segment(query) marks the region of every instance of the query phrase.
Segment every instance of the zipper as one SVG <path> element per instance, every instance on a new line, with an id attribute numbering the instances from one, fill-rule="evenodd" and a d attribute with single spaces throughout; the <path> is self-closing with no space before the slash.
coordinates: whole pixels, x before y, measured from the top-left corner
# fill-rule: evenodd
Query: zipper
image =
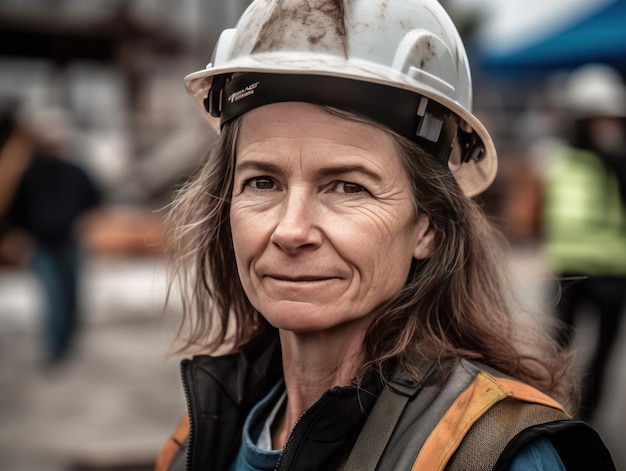
<path id="1" fill-rule="evenodd" d="M 275 469 L 275 471 L 285 471 L 284 464 L 285 458 L 288 454 L 288 450 L 292 445 L 299 430 L 298 429 L 306 415 L 309 415 L 313 413 L 324 403 L 328 400 L 329 396 L 331 396 L 336 388 L 328 390 L 315 402 L 306 409 L 304 411 L 299 417 L 288 437 Z"/>
<path id="2" fill-rule="evenodd" d="M 185 467 L 186 471 L 191 471 L 191 460 L 192 440 L 194 435 L 195 425 L 195 420 L 193 412 L 192 399 L 189 383 L 187 376 L 187 372 L 191 364 L 191 360 L 185 359 L 181 361 L 180 371 L 182 380 L 184 394 L 187 406 L 189 421 L 189 428 L 188 443 L 185 460 Z"/>

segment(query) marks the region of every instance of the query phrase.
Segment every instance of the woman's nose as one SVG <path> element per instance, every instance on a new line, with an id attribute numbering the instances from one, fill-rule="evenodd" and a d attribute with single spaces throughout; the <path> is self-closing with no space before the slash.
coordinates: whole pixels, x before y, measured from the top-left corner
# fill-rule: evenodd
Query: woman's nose
<path id="1" fill-rule="evenodd" d="M 271 236 L 271 242 L 282 250 L 288 253 L 295 253 L 303 250 L 316 248 L 321 244 L 322 238 L 321 232 L 317 225 L 315 203 L 312 197 L 305 192 L 291 192 L 283 202 L 283 206 L 277 223 Z"/>

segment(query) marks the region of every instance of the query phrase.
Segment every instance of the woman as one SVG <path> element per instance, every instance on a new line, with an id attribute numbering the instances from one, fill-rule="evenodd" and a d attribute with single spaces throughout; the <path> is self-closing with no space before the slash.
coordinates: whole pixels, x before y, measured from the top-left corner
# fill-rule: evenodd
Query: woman
<path id="1" fill-rule="evenodd" d="M 235 29 L 223 32 L 209 67 L 186 78 L 187 87 L 220 132 L 220 139 L 200 173 L 182 190 L 172 208 L 177 267 L 183 287 L 191 287 L 184 299 L 187 347 L 211 353 L 183 361 L 182 368 L 189 413 L 159 456 L 157 470 L 252 470 L 279 469 L 309 470 L 510 469 L 613 469 L 610 456 L 595 433 L 584 424 L 572 421 L 561 404 L 574 405 L 575 383 L 566 373 L 568 359 L 544 336 L 517 325 L 497 250 L 498 241 L 470 197 L 483 191 L 495 177 L 496 159 L 492 142 L 482 124 L 471 114 L 471 85 L 464 49 L 455 28 L 437 2 L 429 0 L 351 2 L 256 0 L 243 15 Z"/>

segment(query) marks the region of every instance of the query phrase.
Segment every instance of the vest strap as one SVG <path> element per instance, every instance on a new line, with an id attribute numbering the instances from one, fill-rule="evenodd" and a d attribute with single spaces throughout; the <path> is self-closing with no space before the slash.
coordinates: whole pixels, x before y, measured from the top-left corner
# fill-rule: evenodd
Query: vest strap
<path id="1" fill-rule="evenodd" d="M 364 425 L 353 448 L 347 460 L 339 470 L 343 471 L 374 471 L 382 453 L 409 398 L 410 397 L 396 393 L 384 387 L 368 419 Z"/>
<path id="2" fill-rule="evenodd" d="M 340 467 L 338 471 L 371 471 L 375 470 L 387 444 L 406 405 L 410 398 L 414 397 L 422 387 L 418 382 L 404 379 L 401 375 L 395 374 L 390 383 L 384 387 L 360 433 L 357 440 L 344 464 Z M 425 367 L 427 377 L 435 370 L 434 363 Z"/>

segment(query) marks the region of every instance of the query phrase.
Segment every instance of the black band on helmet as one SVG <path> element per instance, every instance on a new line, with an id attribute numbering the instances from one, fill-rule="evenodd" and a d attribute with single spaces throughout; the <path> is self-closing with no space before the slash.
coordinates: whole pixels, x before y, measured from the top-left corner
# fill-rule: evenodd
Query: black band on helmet
<path id="1" fill-rule="evenodd" d="M 255 73 L 245 72 L 232 77 L 225 75 L 215 77 L 205 102 L 206 109 L 212 116 L 221 118 L 220 126 L 237 116 L 260 106 L 281 102 L 303 102 L 336 108 L 368 117 L 418 144 L 427 152 L 446 164 L 454 146 L 460 146 L 464 162 L 483 154 L 480 139 L 472 132 L 463 132 L 459 125 L 459 118 L 444 106 L 431 99 L 411 91 L 390 87 L 385 85 L 336 77 L 316 75 Z"/>

